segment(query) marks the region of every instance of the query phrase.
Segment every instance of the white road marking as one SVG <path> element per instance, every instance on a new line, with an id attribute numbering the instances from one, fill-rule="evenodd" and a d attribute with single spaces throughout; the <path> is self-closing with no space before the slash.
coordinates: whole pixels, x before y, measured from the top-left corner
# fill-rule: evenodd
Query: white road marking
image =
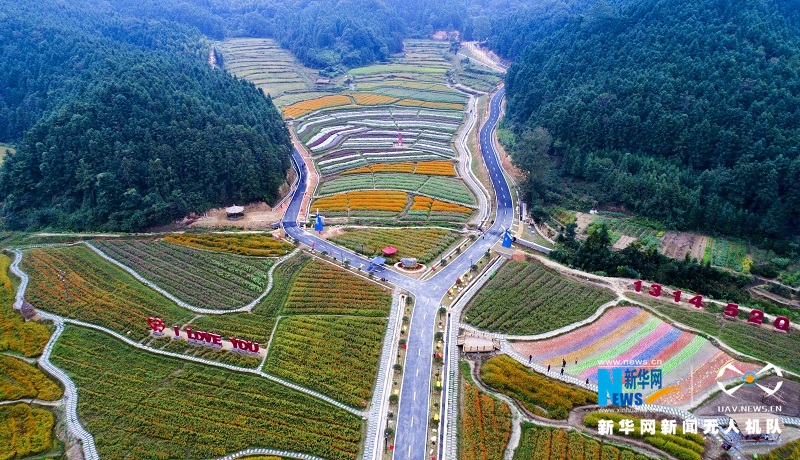
<path id="1" fill-rule="evenodd" d="M 418 349 L 418 355 L 419 357 L 421 353 L 421 349 Z"/>
<path id="2" fill-rule="evenodd" d="M 419 368 L 417 368 L 416 372 L 416 376 L 420 375 L 419 374 Z"/>
<path id="3" fill-rule="evenodd" d="M 413 399 L 415 402 L 416 398 L 416 390 L 413 395 Z"/>

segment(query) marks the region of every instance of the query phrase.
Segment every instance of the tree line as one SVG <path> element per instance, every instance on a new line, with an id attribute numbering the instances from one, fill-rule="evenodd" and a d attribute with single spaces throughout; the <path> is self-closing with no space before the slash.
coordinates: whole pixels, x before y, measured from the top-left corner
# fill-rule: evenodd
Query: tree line
<path id="1" fill-rule="evenodd" d="M 620 206 L 635 213 L 660 220 L 670 228 L 737 236 L 761 243 L 791 240 L 800 234 L 800 126 L 796 122 L 800 107 L 800 41 L 797 3 L 766 0 L 725 1 L 633 0 L 612 5 L 596 4 L 533 39 L 505 78 L 508 94 L 508 128 L 514 133 L 516 161 L 532 174 L 525 190 L 535 206 L 569 200 Z"/>
<path id="2" fill-rule="evenodd" d="M 114 12 L 81 0 L 65 5 L 60 2 L 25 0 L 0 6 L 0 45 L 3 49 L 0 65 L 0 85 L 8 90 L 0 94 L 0 142 L 15 141 L 18 152 L 6 157 L 0 169 L 0 196 L 6 229 L 140 230 L 214 207 L 256 200 L 274 200 L 285 178 L 291 145 L 281 116 L 269 98 L 251 84 L 205 64 L 209 45 L 197 30 L 171 22 L 145 20 Z"/>

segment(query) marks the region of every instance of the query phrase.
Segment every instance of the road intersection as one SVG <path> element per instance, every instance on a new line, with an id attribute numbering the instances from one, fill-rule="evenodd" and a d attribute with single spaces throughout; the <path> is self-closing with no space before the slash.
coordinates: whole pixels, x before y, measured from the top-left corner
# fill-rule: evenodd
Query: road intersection
<path id="1" fill-rule="evenodd" d="M 485 233 L 448 265 L 442 268 L 433 276 L 423 281 L 414 279 L 390 270 L 383 270 L 380 275 L 389 282 L 409 292 L 415 299 L 415 306 L 410 322 L 407 337 L 407 352 L 396 426 L 395 453 L 398 459 L 422 460 L 428 458 L 429 397 L 437 312 L 444 296 L 457 279 L 470 270 L 472 263 L 480 259 L 502 236 L 505 230 L 510 228 L 514 219 L 512 192 L 505 178 L 500 159 L 493 143 L 493 134 L 501 115 L 501 103 L 505 93 L 505 89 L 499 89 L 490 99 L 489 117 L 480 128 L 479 137 L 481 152 L 494 188 L 496 214 L 495 219 Z M 295 149 L 292 159 L 299 176 L 297 187 L 282 221 L 286 233 L 298 242 L 321 252 L 325 251 L 338 260 L 346 259 L 353 266 L 369 266 L 371 262 L 367 258 L 333 244 L 305 230 L 298 225 L 298 217 L 302 210 L 303 198 L 307 185 L 307 175 L 306 164 L 299 152 Z M 375 440 L 366 439 L 367 446 Z"/>

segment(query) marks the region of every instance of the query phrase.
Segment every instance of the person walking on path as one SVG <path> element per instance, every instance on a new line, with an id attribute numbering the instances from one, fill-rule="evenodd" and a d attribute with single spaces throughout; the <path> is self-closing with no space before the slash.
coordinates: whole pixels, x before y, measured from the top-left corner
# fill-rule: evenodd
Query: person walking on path
<path id="1" fill-rule="evenodd" d="M 529 355 L 529 364 L 533 363 L 532 362 L 532 355 L 533 354 Z"/>
<path id="2" fill-rule="evenodd" d="M 563 377 L 564 374 L 564 369 L 565 371 L 564 367 L 562 367 L 560 373 Z"/>
<path id="3" fill-rule="evenodd" d="M 547 372 L 549 373 L 551 366 L 549 363 L 547 367 Z"/>
<path id="4" fill-rule="evenodd" d="M 565 367 L 566 365 L 566 360 L 564 359 L 562 359 L 562 367 Z"/>

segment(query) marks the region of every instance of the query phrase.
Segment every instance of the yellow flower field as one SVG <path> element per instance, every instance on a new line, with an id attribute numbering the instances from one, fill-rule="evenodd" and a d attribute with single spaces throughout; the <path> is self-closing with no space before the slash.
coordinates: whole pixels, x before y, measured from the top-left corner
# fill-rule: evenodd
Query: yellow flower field
<path id="1" fill-rule="evenodd" d="M 410 209 L 412 211 L 423 211 L 444 212 L 469 213 L 474 212 L 471 208 L 438 200 L 436 200 L 426 196 L 418 196 L 420 195 L 414 197 L 414 201 Z"/>
<path id="2" fill-rule="evenodd" d="M 320 109 L 341 106 L 351 104 L 353 100 L 349 97 L 344 95 L 331 95 L 300 102 L 287 106 L 283 108 L 283 113 L 286 118 L 291 117 L 296 118 Z"/>
<path id="3" fill-rule="evenodd" d="M 401 212 L 405 207 L 408 200 L 406 192 L 397 191 L 372 190 L 366 190 L 362 191 L 353 191 L 320 198 L 314 201 L 311 207 L 315 212 L 317 209 L 321 212 L 337 212 L 350 210 L 375 211 L 386 211 Z"/>
<path id="4" fill-rule="evenodd" d="M 382 95 L 378 94 L 366 93 L 354 93 L 349 95 L 355 100 L 357 104 L 362 105 L 378 105 L 391 104 L 398 101 L 400 98 Z"/>
<path id="5" fill-rule="evenodd" d="M 446 176 L 454 177 L 456 174 L 452 161 L 442 160 L 440 161 L 429 161 L 417 163 L 416 169 L 414 171 L 415 174 Z"/>
<path id="6" fill-rule="evenodd" d="M 368 173 L 398 172 L 401 173 L 412 173 L 426 175 L 432 175 L 454 177 L 456 173 L 452 162 L 445 160 L 437 160 L 435 161 L 411 162 L 389 163 L 379 163 L 344 171 L 340 174 L 344 175 Z"/>

